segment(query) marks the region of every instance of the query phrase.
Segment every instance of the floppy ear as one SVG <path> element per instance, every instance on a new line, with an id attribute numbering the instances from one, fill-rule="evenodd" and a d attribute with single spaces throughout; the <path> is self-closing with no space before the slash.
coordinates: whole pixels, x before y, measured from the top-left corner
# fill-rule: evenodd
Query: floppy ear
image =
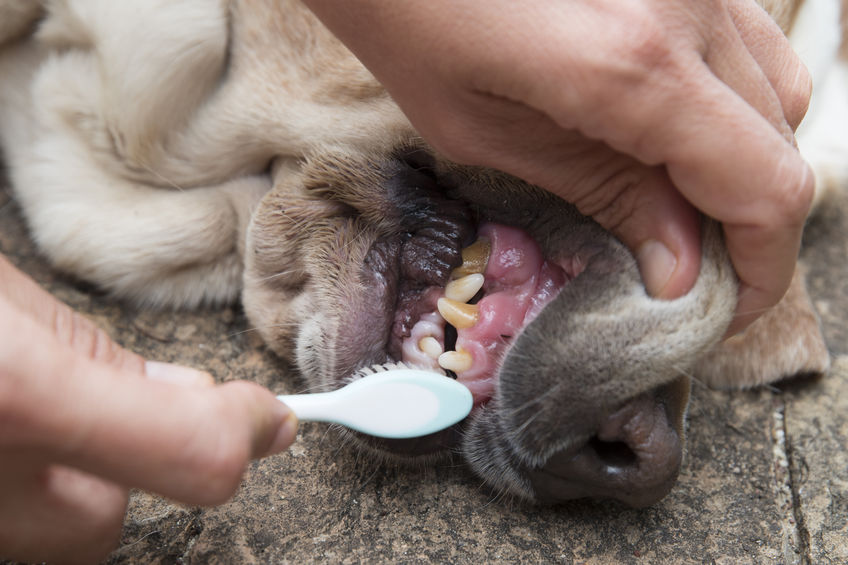
<path id="1" fill-rule="evenodd" d="M 826 372 L 830 365 L 830 357 L 820 328 L 819 321 L 804 284 L 804 267 L 797 265 L 788 292 L 777 305 L 763 315 L 743 332 L 719 344 L 701 359 L 695 368 L 695 377 L 709 386 L 719 388 L 747 388 L 801 375 L 818 375 Z"/>
<path id="2" fill-rule="evenodd" d="M 42 2 L 34 1 L 8 0 L 0 0 L 0 44 L 16 39 L 31 31 L 43 11 Z"/>

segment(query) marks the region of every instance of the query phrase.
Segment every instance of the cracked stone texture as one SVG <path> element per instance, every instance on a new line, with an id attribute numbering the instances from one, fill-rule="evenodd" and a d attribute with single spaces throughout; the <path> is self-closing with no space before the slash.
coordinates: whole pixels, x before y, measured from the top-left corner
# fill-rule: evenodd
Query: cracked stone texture
<path id="1" fill-rule="evenodd" d="M 460 465 L 445 463 L 430 469 L 381 467 L 342 443 L 333 431 L 320 424 L 302 424 L 297 443 L 288 452 L 251 464 L 240 490 L 231 502 L 216 508 L 186 508 L 141 492 L 133 493 L 120 547 L 107 559 L 110 564 L 134 563 L 373 562 L 431 562 L 474 563 L 494 560 L 555 563 L 848 563 L 848 397 L 848 226 L 848 198 L 841 198 L 810 224 L 803 253 L 810 266 L 809 283 L 836 363 L 825 378 L 752 391 L 718 392 L 695 386 L 691 408 L 687 457 L 677 486 L 666 499 L 649 509 L 634 510 L 606 502 L 576 502 L 551 508 L 540 508 L 498 500 Z M 0 188 L 0 250 L 57 296 L 95 320 L 119 342 L 149 358 L 193 365 L 207 370 L 222 380 L 246 377 L 281 393 L 297 392 L 301 385 L 289 367 L 269 353 L 237 307 L 183 313 L 138 311 L 109 299 L 90 287 L 56 274 L 39 258 L 6 191 Z"/>

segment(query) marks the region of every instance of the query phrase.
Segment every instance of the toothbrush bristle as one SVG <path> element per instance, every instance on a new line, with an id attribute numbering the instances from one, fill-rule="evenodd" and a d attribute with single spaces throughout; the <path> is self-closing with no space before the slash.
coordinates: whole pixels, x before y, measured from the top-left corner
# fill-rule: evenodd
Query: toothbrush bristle
<path id="1" fill-rule="evenodd" d="M 353 379 L 361 378 L 372 374 L 384 372 L 392 370 L 409 369 L 415 368 L 400 362 L 389 362 L 381 364 L 376 364 L 368 367 L 364 367 L 356 371 L 353 375 Z"/>

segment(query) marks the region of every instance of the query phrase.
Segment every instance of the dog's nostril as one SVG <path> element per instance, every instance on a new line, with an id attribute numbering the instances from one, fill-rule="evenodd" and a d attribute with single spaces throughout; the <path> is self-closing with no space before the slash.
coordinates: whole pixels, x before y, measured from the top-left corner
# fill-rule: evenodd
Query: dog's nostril
<path id="1" fill-rule="evenodd" d="M 613 468 L 620 468 L 634 465 L 638 460 L 638 456 L 625 442 L 617 441 L 604 441 L 595 436 L 588 442 L 588 447 L 594 451 L 598 458 L 605 466 Z"/>
<path id="2" fill-rule="evenodd" d="M 682 458 L 682 439 L 679 435 L 676 414 L 670 413 L 667 396 L 662 389 L 633 398 L 615 411 L 602 419 L 594 435 L 584 443 L 550 456 L 546 463 L 529 474 L 538 500 L 553 502 L 586 496 L 618 499 L 630 505 L 640 507 L 654 503 L 668 493 L 676 479 Z"/>

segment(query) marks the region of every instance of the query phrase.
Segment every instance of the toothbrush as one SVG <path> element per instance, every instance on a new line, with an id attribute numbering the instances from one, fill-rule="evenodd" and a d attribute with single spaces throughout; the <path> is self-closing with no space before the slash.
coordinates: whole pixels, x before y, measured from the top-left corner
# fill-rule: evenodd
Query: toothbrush
<path id="1" fill-rule="evenodd" d="M 322 393 L 291 395 L 281 395 L 277 398 L 291 408 L 300 421 L 319 421 L 336 423 L 369 435 L 387 438 L 408 438 L 424 436 L 444 429 L 460 421 L 470 413 L 473 403 L 472 396 L 468 388 L 453 379 L 431 371 L 409 368 L 403 365 L 385 367 L 377 366 L 368 374 L 335 391 Z"/>

